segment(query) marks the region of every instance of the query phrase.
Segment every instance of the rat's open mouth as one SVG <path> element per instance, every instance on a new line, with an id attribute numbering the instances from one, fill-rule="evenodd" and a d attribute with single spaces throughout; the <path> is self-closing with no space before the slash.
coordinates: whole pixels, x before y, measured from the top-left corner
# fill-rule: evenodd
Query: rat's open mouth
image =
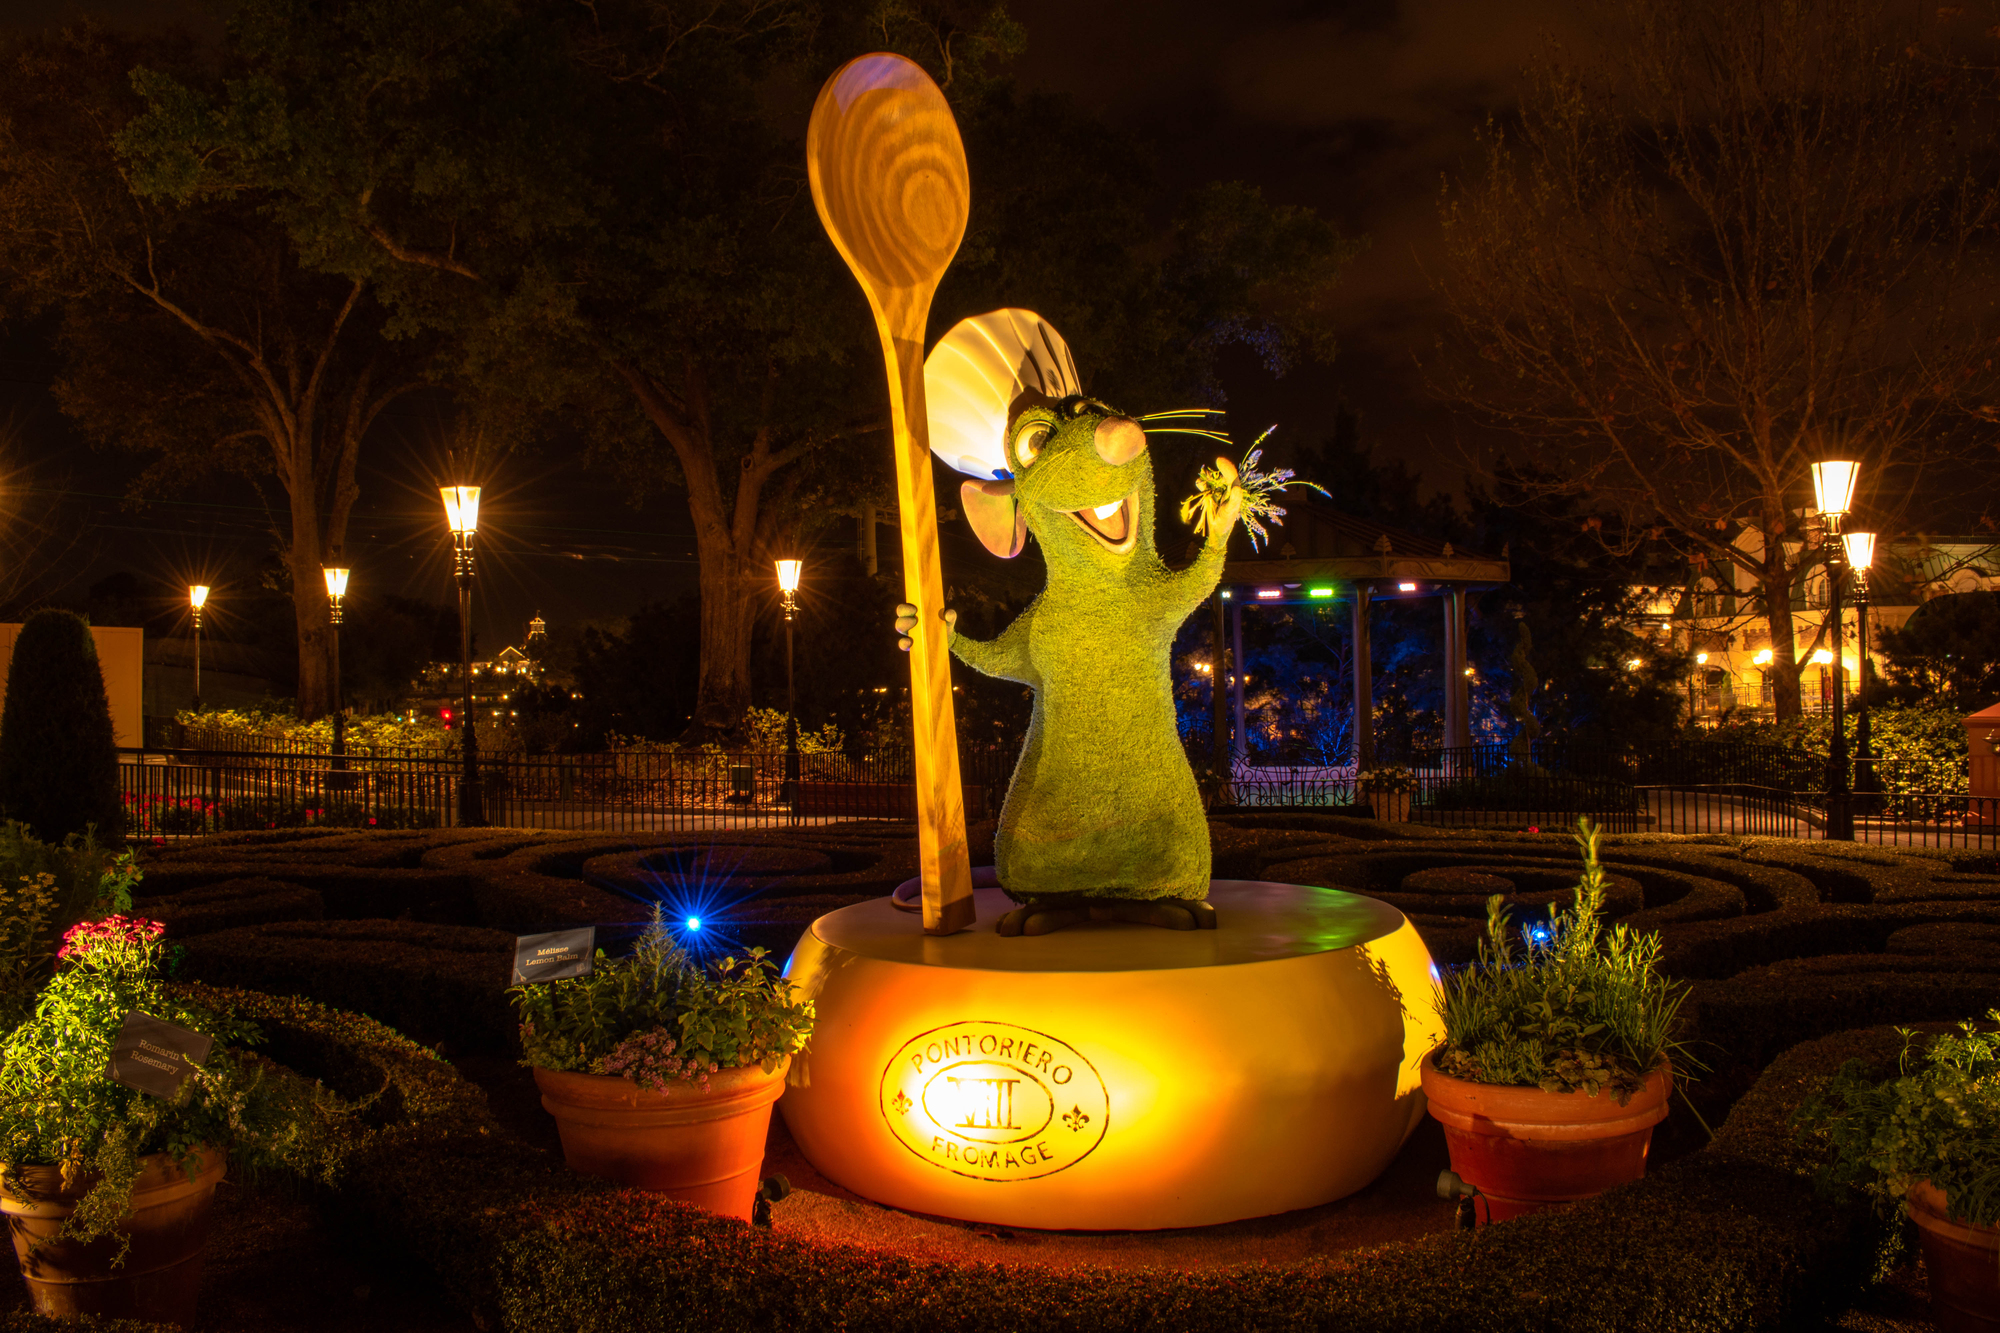
<path id="1" fill-rule="evenodd" d="M 1112 550 L 1121 552 L 1129 547 L 1134 529 L 1134 499 L 1129 495 L 1118 501 L 1104 505 L 1065 512 Z"/>

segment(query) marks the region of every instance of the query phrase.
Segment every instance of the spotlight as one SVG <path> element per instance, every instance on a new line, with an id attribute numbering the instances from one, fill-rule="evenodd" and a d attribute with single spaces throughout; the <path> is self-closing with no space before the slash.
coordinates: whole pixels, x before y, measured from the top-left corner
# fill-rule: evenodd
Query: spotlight
<path id="1" fill-rule="evenodd" d="M 702 924 L 699 917 L 689 916 L 685 923 L 688 930 L 695 931 L 700 930 Z"/>

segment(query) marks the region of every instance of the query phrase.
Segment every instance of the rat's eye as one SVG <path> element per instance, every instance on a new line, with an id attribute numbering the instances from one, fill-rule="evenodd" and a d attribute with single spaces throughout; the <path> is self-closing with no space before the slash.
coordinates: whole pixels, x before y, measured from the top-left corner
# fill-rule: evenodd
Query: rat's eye
<path id="1" fill-rule="evenodd" d="M 1022 424 L 1017 431 L 1014 441 L 1014 450 L 1019 464 L 1024 467 L 1030 464 L 1035 460 L 1050 434 L 1048 422 L 1030 421 Z"/>

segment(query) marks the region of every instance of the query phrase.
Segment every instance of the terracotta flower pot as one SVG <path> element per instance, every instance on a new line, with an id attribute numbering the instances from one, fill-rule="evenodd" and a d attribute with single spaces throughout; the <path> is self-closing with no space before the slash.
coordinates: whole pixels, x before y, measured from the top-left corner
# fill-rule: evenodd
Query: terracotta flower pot
<path id="1" fill-rule="evenodd" d="M 1370 791 L 1365 789 L 1359 794 L 1367 801 L 1374 819 L 1386 822 L 1405 822 L 1409 820 L 1413 796 L 1411 792 Z"/>
<path id="2" fill-rule="evenodd" d="M 2000 1228 L 1973 1225 L 1947 1216 L 1946 1195 L 1925 1182 L 1913 1186 L 1907 1198 L 1908 1214 L 1917 1226 L 1928 1277 L 1934 1322 L 1941 1333 L 1993 1333 L 2000 1328 Z"/>
<path id="3" fill-rule="evenodd" d="M 1657 1068 L 1624 1106 L 1612 1094 L 1551 1093 L 1535 1088 L 1483 1084 L 1444 1076 L 1427 1055 L 1422 1066 L 1422 1083 L 1430 1114 L 1443 1124 L 1453 1171 L 1480 1190 L 1486 1201 L 1478 1210 L 1482 1221 L 1498 1221 L 1587 1198 L 1643 1176 L 1653 1127 L 1666 1116 L 1672 1081 L 1669 1067 Z"/>
<path id="4" fill-rule="evenodd" d="M 96 1179 L 91 1176 L 65 1191 L 58 1167 L 28 1167 L 20 1175 L 33 1201 L 24 1203 L 9 1192 L 0 1192 L 0 1209 L 6 1216 L 24 1279 L 38 1313 L 63 1316 L 89 1314 L 190 1325 L 194 1319 L 210 1205 L 226 1168 L 226 1153 L 218 1147 L 204 1148 L 193 1180 L 167 1154 L 144 1156 L 127 1215 L 119 1227 L 132 1241 L 125 1263 L 111 1267 L 120 1243 L 113 1237 L 83 1244 L 66 1239 L 51 1240 L 31 1256 L 32 1245 L 59 1232 Z"/>
<path id="5" fill-rule="evenodd" d="M 543 1104 L 557 1121 L 567 1164 L 574 1170 L 693 1203 L 719 1213 L 749 1220 L 757 1190 L 772 1106 L 783 1091 L 789 1058 L 769 1075 L 756 1065 L 712 1074 L 706 1091 L 694 1083 L 673 1083 L 665 1092 L 648 1090 L 625 1078 L 534 1069 Z"/>

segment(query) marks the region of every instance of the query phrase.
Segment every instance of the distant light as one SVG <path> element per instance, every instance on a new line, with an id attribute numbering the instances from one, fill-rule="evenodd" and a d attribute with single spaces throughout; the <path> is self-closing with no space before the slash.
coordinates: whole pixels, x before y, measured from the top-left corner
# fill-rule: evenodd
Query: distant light
<path id="1" fill-rule="evenodd" d="M 1232 592 L 1228 589 L 1223 589 L 1220 594 L 1221 598 L 1226 599 L 1232 598 Z"/>
<path id="2" fill-rule="evenodd" d="M 1473 677 L 1475 674 L 1475 668 L 1468 666 L 1463 669 L 1463 675 L 1467 677 Z"/>
<path id="3" fill-rule="evenodd" d="M 799 590 L 802 563 L 799 559 L 782 559 L 775 561 L 778 582 L 782 593 L 795 593 Z"/>
<path id="4" fill-rule="evenodd" d="M 1313 587 L 1308 589 L 1309 596 L 1315 598 L 1330 598 L 1334 596 L 1335 589 L 1328 587 Z"/>
<path id="5" fill-rule="evenodd" d="M 1829 650 L 1821 649 L 1813 651 L 1811 659 L 1814 664 L 1821 665 L 1829 665 L 1833 660 L 1833 655 Z"/>
<path id="6" fill-rule="evenodd" d="M 1769 665 L 1773 660 L 1773 652 L 1769 649 L 1764 649 L 1755 654 L 1753 661 L 1756 665 Z"/>
<path id="7" fill-rule="evenodd" d="M 1627 666 L 1629 670 L 1637 670 L 1642 666 L 1642 660 L 1638 658 L 1628 659 Z"/>
<path id="8" fill-rule="evenodd" d="M 1401 582 L 1397 585 L 1399 591 L 1406 592 L 1412 592 L 1417 591 L 1418 585 L 1413 582 Z"/>
<path id="9" fill-rule="evenodd" d="M 189 594 L 191 605 L 198 610 L 204 607 L 210 589 L 208 585 L 190 585 Z"/>
<path id="10" fill-rule="evenodd" d="M 686 926 L 689 931 L 697 931 L 701 929 L 701 921 L 699 917 L 689 916 L 686 920 Z"/>
<path id="11" fill-rule="evenodd" d="M 323 567 L 323 573 L 327 590 L 331 597 L 339 598 L 344 596 L 349 582 L 350 570 L 346 568 L 334 567 Z"/>
<path id="12" fill-rule="evenodd" d="M 1705 652 L 1701 652 L 1696 655 L 1696 660 L 1697 664 L 1704 665 L 1709 661 L 1709 654 Z"/>
<path id="13" fill-rule="evenodd" d="M 1280 597 L 1282 592 L 1281 588 L 1260 588 L 1256 595 L 1261 599 L 1274 599 Z"/>
<path id="14" fill-rule="evenodd" d="M 1876 539 L 1876 533 L 1856 532 L 1844 534 L 1843 541 L 1848 562 L 1855 569 L 1865 571 L 1871 568 Z"/>

